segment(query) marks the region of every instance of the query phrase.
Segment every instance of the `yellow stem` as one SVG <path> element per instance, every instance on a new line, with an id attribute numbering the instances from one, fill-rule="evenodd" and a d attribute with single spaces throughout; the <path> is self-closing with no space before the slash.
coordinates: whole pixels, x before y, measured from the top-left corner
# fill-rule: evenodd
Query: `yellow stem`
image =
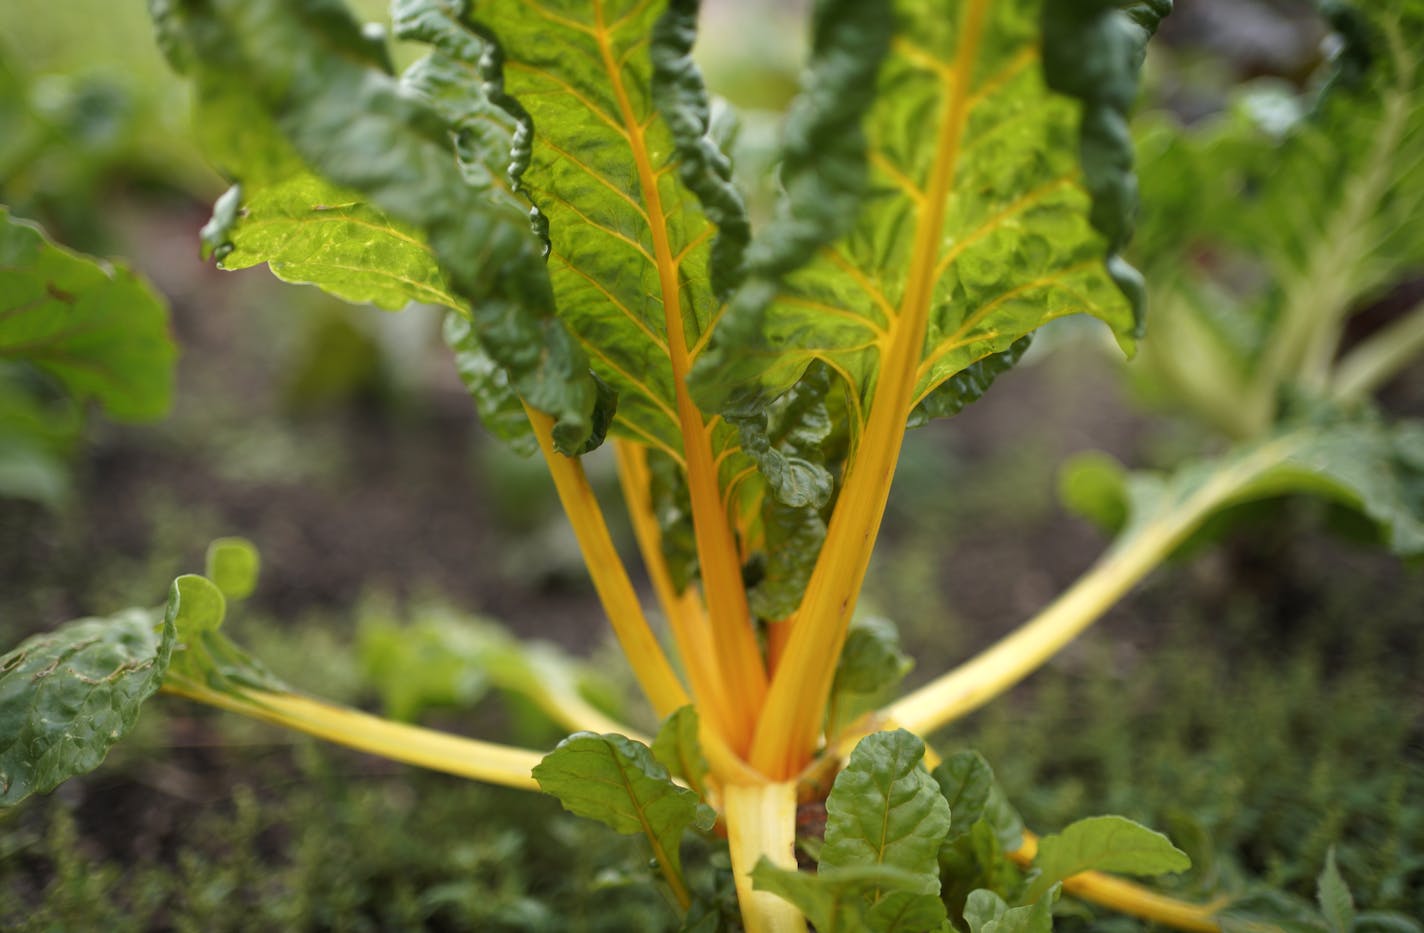
<path id="1" fill-rule="evenodd" d="M 623 77 L 623 70 L 612 48 L 601 0 L 594 0 L 594 34 L 626 132 L 648 218 L 665 318 L 666 334 L 684 451 L 691 508 L 703 584 L 713 630 L 713 637 L 732 717 L 728 723 L 728 740 L 738 752 L 745 750 L 766 690 L 766 675 L 749 614 L 737 551 L 722 498 L 706 423 L 690 397 L 685 383 L 691 366 L 682 308 L 678 263 L 670 243 L 656 170 L 645 139 L 646 125 L 636 116 Z"/>
<path id="2" fill-rule="evenodd" d="M 170 675 L 163 684 L 164 692 L 296 730 L 330 741 L 389 759 L 479 781 L 528 790 L 539 790 L 530 772 L 540 761 L 544 753 L 466 738 L 384 719 L 296 694 L 245 689 L 240 693 L 221 693 L 199 682 Z"/>
<path id="3" fill-rule="evenodd" d="M 825 541 L 775 675 L 751 749 L 750 762 L 772 776 L 790 777 L 806 764 L 815 750 L 834 671 L 884 512 L 911 405 L 917 367 L 921 359 L 935 279 L 934 270 L 942 244 L 945 203 L 952 187 L 969 106 L 969 75 L 987 14 L 988 0 L 974 0 L 965 7 L 956 57 L 957 72 L 944 97 L 935 159 L 926 188 L 926 198 L 917 223 L 903 300 L 887 331 L 888 346 L 880 359 L 879 379 L 863 433 L 830 522 Z"/>
<path id="4" fill-rule="evenodd" d="M 639 683 L 660 718 L 687 704 L 687 695 L 644 616 L 637 594 L 609 534 L 602 512 L 590 487 L 579 460 L 565 456 L 554 449 L 552 441 L 552 418 L 526 404 L 525 408 L 554 481 L 560 500 L 572 526 L 596 590 L 614 631 Z"/>
<path id="5" fill-rule="evenodd" d="M 796 805 L 796 781 L 751 785 L 729 784 L 723 788 L 724 815 L 738 900 L 747 933 L 806 933 L 806 922 L 800 911 L 787 901 L 774 894 L 754 890 L 750 873 L 763 856 L 778 867 L 795 870 L 797 866 L 794 850 Z"/>
<path id="6" fill-rule="evenodd" d="M 1234 499 L 1254 478 L 1288 458 L 1296 442 L 1288 437 L 1260 447 L 1254 455 L 1216 473 L 1193 494 L 1149 519 L 1120 541 L 1085 575 L 1028 623 L 967 662 L 886 707 L 882 714 L 912 731 L 925 736 L 981 706 L 1023 680 L 1090 625 L 1163 560 L 1213 512 Z"/>
<path id="7" fill-rule="evenodd" d="M 1069 877 L 1063 881 L 1064 891 L 1072 896 L 1095 903 L 1113 910 L 1181 930 L 1213 933 L 1222 929 L 1213 916 L 1228 902 L 1223 898 L 1207 904 L 1193 904 L 1164 896 L 1138 885 L 1101 872 L 1089 871 Z M 1010 854 L 1010 858 L 1023 867 L 1028 867 L 1036 856 L 1038 838 L 1033 832 L 1025 831 L 1023 844 L 1019 850 Z"/>
<path id="8" fill-rule="evenodd" d="M 668 622 L 702 719 L 708 725 L 725 737 L 730 719 L 729 706 L 723 692 L 723 682 L 706 612 L 694 587 L 690 586 L 680 595 L 676 590 L 661 549 L 661 532 L 652 508 L 650 493 L 651 478 L 647 463 L 647 449 L 641 445 L 619 439 L 614 441 L 619 477 L 630 519 L 648 574 Z"/>

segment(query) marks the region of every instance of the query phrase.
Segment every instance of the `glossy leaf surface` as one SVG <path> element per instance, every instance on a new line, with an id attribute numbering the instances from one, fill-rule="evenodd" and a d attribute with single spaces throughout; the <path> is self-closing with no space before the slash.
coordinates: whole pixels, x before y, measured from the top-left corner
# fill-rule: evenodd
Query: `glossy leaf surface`
<path id="1" fill-rule="evenodd" d="M 172 603 L 167 620 L 150 611 L 133 609 L 108 618 L 80 620 L 31 638 L 0 658 L 0 808 L 12 806 L 32 793 L 46 793 L 70 777 L 95 769 L 111 747 L 132 728 L 143 702 L 158 690 L 169 664 L 175 634 Z"/>

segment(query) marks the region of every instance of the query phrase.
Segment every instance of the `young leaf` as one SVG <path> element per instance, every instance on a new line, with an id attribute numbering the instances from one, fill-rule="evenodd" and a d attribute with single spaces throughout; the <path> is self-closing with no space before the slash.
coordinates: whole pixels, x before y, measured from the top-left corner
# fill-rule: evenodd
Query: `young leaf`
<path id="1" fill-rule="evenodd" d="M 76 399 L 94 398 L 110 416 L 121 419 L 148 419 L 162 416 L 170 408 L 176 351 L 169 333 L 166 305 L 149 284 L 123 266 L 106 264 L 59 247 L 36 226 L 13 217 L 6 207 L 0 206 L 0 343 L 0 360 L 22 360 L 53 374 Z"/>
<path id="2" fill-rule="evenodd" d="M 239 601 L 247 598 L 256 587 L 260 566 L 260 556 L 252 543 L 243 538 L 230 537 L 213 540 L 207 549 L 205 574 L 222 593 L 227 600 Z"/>
<path id="3" fill-rule="evenodd" d="M 892 622 L 878 617 L 866 616 L 853 621 L 839 660 L 832 686 L 827 728 L 828 734 L 833 734 L 886 697 L 911 669 L 914 661 L 900 649 L 899 634 Z"/>
<path id="4" fill-rule="evenodd" d="M 873 927 L 869 925 L 869 897 L 874 894 L 885 899 L 903 891 L 934 900 L 933 895 L 925 892 L 923 880 L 919 875 L 886 864 L 867 864 L 850 867 L 824 868 L 815 875 L 776 866 L 763 857 L 751 872 L 755 889 L 774 893 L 798 907 L 819 933 L 857 933 L 864 930 L 890 930 L 896 927 Z"/>
<path id="5" fill-rule="evenodd" d="M 670 781 L 667 770 L 655 760 L 648 747 L 616 734 L 577 733 L 563 740 L 532 772 L 543 791 L 557 797 L 569 812 L 599 821 L 622 834 L 643 833 L 651 844 L 654 855 L 671 881 L 681 881 L 680 838 L 689 827 L 709 830 L 715 821 L 715 812 L 700 800 L 697 794 Z"/>
<path id="6" fill-rule="evenodd" d="M 175 629 L 176 642 L 166 678 L 178 681 L 186 679 L 221 692 L 240 692 L 244 688 L 278 691 L 289 689 L 260 662 L 230 640 L 220 630 L 226 614 L 226 601 L 223 591 L 213 581 L 198 575 L 189 574 L 177 577 L 170 591 L 167 614 Z"/>
<path id="7" fill-rule="evenodd" d="M 1052 933 L 1052 905 L 1057 899 L 1059 889 L 1055 884 L 1032 904 L 1011 908 L 994 892 L 982 889 L 972 892 L 968 897 L 964 911 L 964 917 L 971 933 Z"/>
<path id="8" fill-rule="evenodd" d="M 653 741 L 651 751 L 655 759 L 669 770 L 670 774 L 683 780 L 700 796 L 705 796 L 704 785 L 709 766 L 701 750 L 698 738 L 699 721 L 695 708 L 690 705 L 678 709 L 664 721 Z"/>
<path id="9" fill-rule="evenodd" d="M 1033 866 L 1038 872 L 1022 898 L 1027 902 L 1037 901 L 1056 883 L 1083 871 L 1096 870 L 1141 875 L 1186 871 L 1191 865 L 1190 859 L 1163 835 L 1120 816 L 1099 816 L 1076 821 L 1059 834 L 1042 837 Z"/>
<path id="10" fill-rule="evenodd" d="M 986 760 L 976 751 L 962 750 L 943 760 L 931 773 L 950 808 L 952 824 L 944 842 L 948 843 L 968 833 L 973 825 L 986 815 L 995 786 L 993 772 Z"/>
<path id="11" fill-rule="evenodd" d="M 939 883 L 937 855 L 950 825 L 951 813 L 936 784 L 922 765 L 924 744 L 905 730 L 871 734 L 857 744 L 846 766 L 836 779 L 826 803 L 827 817 L 825 843 L 820 854 L 821 870 L 889 866 L 920 880 L 920 885 L 908 892 L 938 901 Z M 875 887 L 869 893 L 871 906 L 876 905 L 887 892 Z"/>
<path id="12" fill-rule="evenodd" d="M 879 933 L 928 933 L 932 931 L 942 931 L 950 933 L 946 906 L 939 896 L 904 890 L 892 890 L 884 895 L 867 910 L 865 920 L 866 929 Z"/>
<path id="13" fill-rule="evenodd" d="M 1356 912 L 1352 895 L 1338 869 L 1333 846 L 1327 853 L 1326 864 L 1318 880 L 1317 898 L 1328 927 L 1331 933 L 1352 933 L 1355 923 Z"/>
<path id="14" fill-rule="evenodd" d="M 68 778 L 97 768 L 111 747 L 132 728 L 143 702 L 159 689 L 174 647 L 176 600 L 170 603 L 168 617 L 161 619 L 152 611 L 131 609 L 111 617 L 74 621 L 55 631 L 34 636 L 0 658 L 0 808 L 12 806 L 30 794 L 48 792 Z"/>
<path id="15" fill-rule="evenodd" d="M 369 40 L 338 0 L 243 1 L 150 0 L 162 43 L 176 69 L 189 73 L 198 86 L 209 149 L 225 168 L 256 189 L 314 173 L 339 189 L 355 192 L 380 212 L 422 233 L 462 309 L 476 321 L 482 344 L 526 402 L 556 417 L 555 440 L 570 455 L 597 443 L 595 409 L 599 401 L 582 352 L 557 321 L 540 243 L 502 171 L 489 171 L 485 157 L 500 165 L 518 155 L 507 148 L 475 146 L 481 158 L 470 161 L 463 144 L 482 139 L 487 129 L 496 141 L 517 135 L 520 122 L 502 103 L 492 61 L 483 56 L 484 45 L 466 37 L 447 5 L 432 1 L 430 18 L 414 17 L 418 30 L 455 32 L 438 54 L 457 52 L 477 57 L 437 62 L 406 83 L 392 78 L 383 48 Z M 378 254 L 388 252 L 394 233 L 378 224 L 373 232 Z M 444 95 L 444 80 L 459 81 L 460 95 Z"/>

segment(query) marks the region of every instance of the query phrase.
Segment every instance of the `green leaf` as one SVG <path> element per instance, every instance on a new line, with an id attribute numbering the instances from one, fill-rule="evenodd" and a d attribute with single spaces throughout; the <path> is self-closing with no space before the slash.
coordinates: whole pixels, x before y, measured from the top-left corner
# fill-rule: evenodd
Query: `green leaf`
<path id="1" fill-rule="evenodd" d="M 648 747 L 617 734 L 576 733 L 563 741 L 533 769 L 533 776 L 545 792 L 557 797 L 569 812 L 599 821 L 623 835 L 643 833 L 652 846 L 655 858 L 671 876 L 681 878 L 680 839 L 688 828 L 710 830 L 717 816 L 695 793 L 672 783 L 665 768 L 656 761 Z"/>
<path id="2" fill-rule="evenodd" d="M 923 893 L 923 880 L 917 874 L 886 864 L 867 864 L 850 867 L 822 868 L 816 875 L 776 866 L 763 856 L 751 873 L 755 889 L 776 894 L 799 908 L 819 933 L 853 933 L 874 928 L 867 926 L 871 895 L 881 894 L 883 902 L 898 893 L 909 892 L 919 897 L 933 897 Z"/>
<path id="3" fill-rule="evenodd" d="M 892 622 L 878 617 L 868 616 L 854 621 L 847 638 L 846 646 L 838 663 L 833 689 L 859 693 L 877 693 L 898 683 L 914 663 L 901 649 L 898 632 Z"/>
<path id="4" fill-rule="evenodd" d="M 423 608 L 407 623 L 378 609 L 363 611 L 358 628 L 357 649 L 366 675 L 378 691 L 387 716 L 410 722 L 432 707 L 470 708 L 493 687 L 523 697 L 553 716 L 550 701 L 572 699 L 582 703 L 582 695 L 608 689 L 593 673 L 550 644 L 520 641 L 491 620 L 459 614 L 437 607 Z"/>
<path id="5" fill-rule="evenodd" d="M 1260 436 L 1278 419 L 1284 390 L 1297 385 L 1318 392 L 1347 382 L 1347 361 L 1331 372 L 1343 322 L 1387 288 L 1413 274 L 1424 259 L 1424 239 L 1417 220 L 1424 208 L 1424 76 L 1416 51 L 1424 37 L 1424 8 L 1413 2 L 1386 4 L 1328 4 L 1343 50 L 1330 62 L 1331 80 L 1312 82 L 1305 96 L 1262 82 L 1242 88 L 1223 114 L 1185 129 L 1162 116 L 1141 133 L 1144 217 L 1137 253 L 1150 274 L 1158 331 L 1143 353 L 1154 380 L 1174 400 L 1236 437 Z M 1424 312 L 1414 311 L 1413 351 L 1417 356 Z"/>
<path id="6" fill-rule="evenodd" d="M 944 902 L 936 895 L 925 894 L 904 890 L 897 890 L 887 893 L 871 906 L 866 913 L 865 924 L 867 929 L 876 933 L 926 933 L 930 931 L 947 930 L 948 918 Z"/>
<path id="7" fill-rule="evenodd" d="M 245 688 L 274 691 L 288 691 L 288 687 L 271 673 L 263 664 L 234 643 L 220 630 L 226 615 L 226 600 L 222 591 L 213 581 L 198 575 L 189 574 L 178 577 L 171 587 L 167 607 L 167 617 L 175 627 L 176 644 L 166 677 L 175 681 L 189 680 L 220 692 L 239 693 Z"/>
<path id="8" fill-rule="evenodd" d="M 1115 533 L 1121 530 L 1128 520 L 1130 508 L 1126 490 L 1128 472 L 1121 463 L 1108 454 L 1096 451 L 1087 451 L 1071 456 L 1059 470 L 1058 491 L 1060 500 L 1069 511 L 1087 519 L 1108 533 Z"/>
<path id="9" fill-rule="evenodd" d="M 1100 816 L 1077 821 L 1058 834 L 1042 837 L 1033 866 L 1039 873 L 1024 894 L 1025 902 L 1037 901 L 1056 883 L 1083 871 L 1096 870 L 1141 875 L 1186 871 L 1191 865 L 1191 860 L 1163 835 L 1120 816 Z"/>
<path id="10" fill-rule="evenodd" d="M 348 302 L 373 304 L 387 310 L 399 310 L 414 301 L 462 310 L 463 302 L 452 293 L 433 251 L 416 228 L 397 221 L 371 205 L 355 191 L 343 190 L 313 174 L 301 172 L 274 184 L 233 188 L 227 196 L 240 212 L 224 225 L 220 220 L 208 234 L 220 269 L 239 270 L 266 262 L 275 276 L 287 282 L 312 284 Z M 220 217 L 225 201 L 220 201 L 216 212 Z"/>
<path id="11" fill-rule="evenodd" d="M 967 900 L 963 915 L 971 933 L 1052 933 L 1052 905 L 1057 899 L 1059 888 L 1055 884 L 1032 904 L 1011 908 L 994 892 L 983 889 L 972 892 Z"/>
<path id="12" fill-rule="evenodd" d="M 985 759 L 977 751 L 961 750 L 943 760 L 931 774 L 950 807 L 952 826 L 944 842 L 948 843 L 967 834 L 975 823 L 986 816 L 995 786 L 993 771 Z"/>
<path id="13" fill-rule="evenodd" d="M 227 600 L 239 601 L 247 598 L 256 587 L 260 568 L 260 556 L 252 543 L 246 539 L 237 537 L 227 537 L 214 540 L 207 549 L 205 573 Z"/>
<path id="14" fill-rule="evenodd" d="M 1327 854 L 1325 867 L 1318 879 L 1317 898 L 1328 927 L 1332 933 L 1351 933 L 1355 925 L 1356 912 L 1353 897 L 1338 869 L 1333 846 Z"/>
<path id="15" fill-rule="evenodd" d="M 709 766 L 702 752 L 698 738 L 699 722 L 696 710 L 691 704 L 677 710 L 664 720 L 651 746 L 652 755 L 675 777 L 681 778 L 700 796 L 705 796 L 704 785 Z"/>
<path id="16" fill-rule="evenodd" d="M 0 658 L 0 808 L 13 806 L 32 793 L 46 793 L 70 777 L 95 769 L 111 747 L 133 727 L 143 702 L 158 690 L 170 661 L 175 632 L 172 612 L 163 620 L 148 610 L 131 609 L 111 617 L 80 620 L 31 638 Z"/>
<path id="17" fill-rule="evenodd" d="M 1367 415 L 1344 419 L 1326 412 L 1315 422 L 1288 426 L 1273 436 L 1239 446 L 1217 459 L 1188 464 L 1165 477 L 1136 472 L 1127 476 L 1124 500 L 1129 503 L 1130 520 L 1114 546 L 1129 547 L 1133 535 L 1157 515 L 1178 507 L 1195 496 L 1206 496 L 1217 508 L 1280 495 L 1303 494 L 1323 497 L 1359 511 L 1377 526 L 1385 544 L 1402 557 L 1424 553 L 1424 424 L 1410 421 L 1391 426 Z"/>
<path id="18" fill-rule="evenodd" d="M 376 261 L 392 256 L 392 237 L 414 228 L 431 249 L 449 289 L 478 326 L 481 344 L 527 403 L 556 417 L 555 442 L 570 455 L 596 443 L 594 411 L 600 400 L 582 352 L 558 322 L 540 240 L 526 217 L 527 205 L 514 191 L 521 165 L 516 138 L 529 129 L 500 90 L 496 57 L 458 21 L 449 2 L 403 3 L 395 11 L 399 35 L 434 43 L 436 50 L 401 81 L 391 76 L 384 48 L 368 39 L 338 0 L 210 0 L 150 0 L 162 43 L 175 67 L 195 79 L 208 149 L 227 171 L 241 179 L 250 198 L 266 186 L 290 184 L 298 203 L 272 209 L 277 215 L 310 215 L 316 206 L 299 200 L 312 192 L 302 179 L 316 174 L 339 191 L 355 192 L 380 215 L 345 199 L 337 201 L 339 224 L 372 219 Z M 365 261 L 352 288 L 374 298 L 370 261 Z M 394 231 L 379 222 L 386 216 L 406 228 Z"/>
<path id="19" fill-rule="evenodd" d="M 867 892 L 871 909 L 887 921 L 902 913 L 934 912 L 930 900 L 941 910 L 938 852 L 951 823 L 950 811 L 936 784 L 923 766 L 924 744 L 905 730 L 870 734 L 856 745 L 846 766 L 836 778 L 826 802 L 827 817 L 825 843 L 820 852 L 820 871 L 888 866 L 918 881 L 917 886 L 897 885 L 905 895 L 882 909 L 880 902 L 890 892 L 877 886 Z"/>
<path id="20" fill-rule="evenodd" d="M 833 734 L 881 701 L 896 687 L 913 666 L 913 660 L 901 650 L 898 631 L 889 620 L 873 616 L 864 616 L 853 619 L 833 680 L 827 727 L 828 733 Z"/>
<path id="21" fill-rule="evenodd" d="M 57 508 L 67 497 L 70 490 L 68 459 L 80 438 L 83 424 L 81 407 L 70 398 L 46 399 L 38 396 L 23 364 L 0 364 L 0 497 L 24 498 Z"/>
<path id="22" fill-rule="evenodd" d="M 942 897 L 952 914 L 962 914 L 969 895 L 976 889 L 985 888 L 1007 897 L 1017 893 L 1022 887 L 1023 874 L 1005 852 L 1019 848 L 1022 834 L 1021 825 L 1012 809 L 1004 804 L 1005 811 L 1013 816 L 1015 822 L 1020 828 L 1012 846 L 1005 846 L 1003 839 L 1005 833 L 996 830 L 995 799 L 1000 796 L 996 789 L 991 798 L 988 814 L 970 826 L 968 833 L 948 839 L 939 854 L 942 883 Z"/>
<path id="23" fill-rule="evenodd" d="M 834 240 L 793 265 L 781 256 L 775 240 L 795 234 L 774 223 L 748 251 L 748 284 L 735 295 L 706 355 L 694 370 L 692 385 L 700 404 L 714 410 L 744 411 L 793 387 L 812 360 L 823 360 L 836 374 L 848 397 L 854 435 L 871 407 L 883 358 L 900 323 L 928 315 L 925 343 L 915 358 L 911 410 L 975 362 L 1008 351 L 1020 339 L 1052 318 L 1082 312 L 1104 319 L 1127 345 L 1136 331 L 1140 288 L 1115 254 L 1126 237 L 1132 185 L 1123 113 L 1131 99 L 1142 46 L 1156 18 L 1141 9 L 1135 19 L 1100 3 L 960 2 L 948 18 L 940 5 L 906 0 L 894 6 L 899 25 L 863 124 L 871 173 L 866 195 L 850 229 L 836 223 Z M 804 201 L 826 197 L 826 183 L 813 177 L 802 189 L 790 188 L 784 216 L 793 221 Z M 763 253 L 778 260 L 765 270 L 758 263 Z"/>
<path id="24" fill-rule="evenodd" d="M 7 208 L 0 206 L 0 360 L 24 360 L 57 378 L 74 398 L 96 400 L 112 418 L 140 420 L 162 417 L 171 405 L 176 349 L 170 337 L 166 304 L 148 283 L 125 267 L 77 254 L 51 242 L 37 226 L 13 217 Z"/>

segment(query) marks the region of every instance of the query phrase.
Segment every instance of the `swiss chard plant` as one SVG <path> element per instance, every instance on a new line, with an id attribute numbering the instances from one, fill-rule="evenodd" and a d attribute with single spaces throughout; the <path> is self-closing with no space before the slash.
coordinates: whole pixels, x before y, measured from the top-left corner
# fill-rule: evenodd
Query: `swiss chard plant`
<path id="1" fill-rule="evenodd" d="M 854 615 L 906 429 L 959 412 L 1020 358 L 1037 328 L 1069 314 L 1096 317 L 1129 353 L 1141 335 L 1147 286 L 1124 257 L 1137 198 L 1127 117 L 1144 48 L 1169 3 L 1090 0 L 817 0 L 804 87 L 784 118 L 774 210 L 754 224 L 735 176 L 736 115 L 711 101 L 693 61 L 696 0 L 394 0 L 388 34 L 359 24 L 338 0 L 149 0 L 161 46 L 196 89 L 198 133 L 216 167 L 234 180 L 201 238 L 224 269 L 267 263 L 278 276 L 393 310 L 415 301 L 449 309 L 445 335 L 486 426 L 509 443 L 544 457 L 613 630 L 661 727 L 647 736 L 597 710 L 561 668 L 503 653 L 507 681 L 576 733 L 547 753 L 444 734 L 317 701 L 280 682 L 222 632 L 226 606 L 252 590 L 258 559 L 244 542 L 216 542 L 206 575 L 178 578 L 163 609 L 79 622 L 27 642 L 0 660 L 0 806 L 96 766 L 154 692 L 173 693 L 420 766 L 556 795 L 568 810 L 644 836 L 685 930 L 1046 931 L 1061 892 L 1174 927 L 1207 930 L 1252 921 L 1220 904 L 1184 904 L 1109 875 L 1183 871 L 1189 860 L 1164 837 L 1119 816 L 1089 817 L 1041 840 L 1025 829 L 978 754 L 938 755 L 922 739 L 1029 676 L 1221 510 L 1250 499 L 1305 490 L 1360 509 L 1401 554 L 1424 553 L 1424 428 L 1386 424 L 1368 410 L 1368 395 L 1419 343 L 1420 310 L 1395 325 L 1399 335 L 1337 354 L 1344 316 L 1419 260 L 1421 108 L 1413 50 L 1424 36 L 1420 4 L 1340 15 L 1345 49 L 1317 102 L 1272 137 L 1242 123 L 1230 149 L 1206 151 L 1195 135 L 1164 127 L 1151 137 L 1150 192 L 1179 170 L 1199 173 L 1180 215 L 1159 204 L 1141 253 L 1175 324 L 1196 336 L 1154 351 L 1206 388 L 1182 385 L 1184 399 L 1215 392 L 1240 446 L 1167 477 L 1129 477 L 1098 462 L 1070 477 L 1072 501 L 1118 531 L 1111 548 L 1080 580 L 1015 633 L 924 687 L 893 699 L 906 664 L 890 629 Z M 658 637 L 578 458 L 603 443 L 614 448 L 625 505 L 668 637 Z M 690 832 L 727 839 L 737 916 L 683 872 L 680 841 Z M 1189 251 L 1202 239 L 1222 240 L 1264 269 L 1250 292 L 1224 290 Z M 1244 180 L 1237 191 L 1204 196 L 1224 155 Z M 389 38 L 420 56 L 397 74 Z M 1221 374 L 1177 357 L 1201 347 Z M 1334 875 L 1327 922 L 1343 918 Z"/>

